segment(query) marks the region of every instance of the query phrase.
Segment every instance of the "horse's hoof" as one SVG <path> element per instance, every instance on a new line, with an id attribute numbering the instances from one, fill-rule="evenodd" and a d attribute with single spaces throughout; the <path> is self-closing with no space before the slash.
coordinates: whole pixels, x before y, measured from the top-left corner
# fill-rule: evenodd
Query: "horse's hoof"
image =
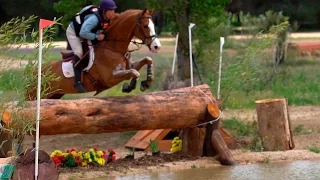
<path id="1" fill-rule="evenodd" d="M 130 83 L 130 85 L 129 85 L 132 90 L 136 89 L 136 87 L 137 79 L 132 79 Z"/>
<path id="2" fill-rule="evenodd" d="M 143 91 L 144 91 L 149 88 L 149 85 L 147 81 L 145 80 L 143 81 L 141 81 L 141 83 L 140 90 Z"/>
<path id="3" fill-rule="evenodd" d="M 124 83 L 123 85 L 122 92 L 124 93 L 128 93 L 132 91 L 132 89 L 130 87 L 128 83 Z"/>

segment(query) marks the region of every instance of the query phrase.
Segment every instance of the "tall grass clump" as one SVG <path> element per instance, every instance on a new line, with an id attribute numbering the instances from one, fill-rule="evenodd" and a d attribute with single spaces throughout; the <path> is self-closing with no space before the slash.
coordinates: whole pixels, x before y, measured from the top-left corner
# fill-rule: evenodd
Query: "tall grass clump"
<path id="1" fill-rule="evenodd" d="M 23 17 L 21 18 L 18 17 L 11 20 L 0 27 L 0 54 L 2 58 L 0 65 L 0 82 L 1 94 L 0 99 L 1 127 L 0 129 L 2 138 L 7 136 L 7 139 L 3 139 L 1 145 L 4 146 L 11 146 L 5 143 L 11 143 L 12 151 L 10 155 L 16 158 L 23 150 L 22 144 L 26 136 L 35 134 L 35 125 L 36 119 L 34 119 L 36 112 L 23 113 L 28 104 L 25 100 L 24 96 L 27 90 L 28 89 L 37 87 L 37 75 L 39 44 L 39 32 L 32 29 L 31 24 L 38 18 L 35 16 L 31 16 L 28 18 Z M 42 66 L 45 66 L 50 60 L 50 56 L 45 56 L 53 47 L 52 43 L 53 39 L 52 37 L 55 33 L 55 26 L 44 29 L 43 36 L 43 51 Z M 31 57 L 30 53 L 27 59 L 24 55 L 23 59 L 9 58 L 8 54 L 17 52 L 19 49 L 27 47 L 27 39 L 31 39 L 34 44 L 34 52 Z M 48 88 L 48 80 L 54 80 L 56 79 L 50 71 L 42 72 L 42 86 L 41 97 L 44 95 Z M 10 112 L 10 123 L 4 123 L 5 112 Z M 24 62 L 24 66 L 19 66 L 19 62 Z M 12 64 L 18 64 L 13 70 L 12 68 Z"/>

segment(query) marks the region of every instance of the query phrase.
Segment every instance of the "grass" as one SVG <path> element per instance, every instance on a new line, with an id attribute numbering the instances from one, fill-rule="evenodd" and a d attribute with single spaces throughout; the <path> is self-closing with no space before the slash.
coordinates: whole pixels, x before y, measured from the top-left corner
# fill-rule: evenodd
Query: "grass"
<path id="1" fill-rule="evenodd" d="M 7 70 L 2 72 L 0 72 L 0 89 L 3 91 L 7 91 L 14 90 L 18 88 L 20 84 L 19 81 L 19 76 L 20 78 L 23 74 L 23 70 L 21 69 L 15 69 L 11 70 Z"/>
<path id="2" fill-rule="evenodd" d="M 279 66 L 274 71 L 274 68 L 270 66 L 265 66 L 265 72 L 271 73 L 269 72 L 277 71 L 270 79 L 267 78 L 268 74 L 266 74 L 266 78 L 262 77 L 262 81 L 256 86 L 251 89 L 249 93 L 242 89 L 238 89 L 231 91 L 225 104 L 226 107 L 234 109 L 249 108 L 255 108 L 255 101 L 260 99 L 277 98 L 287 98 L 289 105 L 296 105 L 300 106 L 307 105 L 320 105 L 320 70 L 319 72 L 320 64 L 320 59 L 298 59 L 292 55 L 285 63 Z M 233 56 L 225 58 L 228 59 L 233 59 Z M 241 81 L 241 77 L 239 77 L 239 81 Z M 226 92 L 222 92 L 221 91 L 222 95 Z"/>
<path id="3" fill-rule="evenodd" d="M 221 127 L 228 130 L 231 134 L 232 136 L 237 137 L 251 136 L 255 135 L 256 130 L 254 122 L 246 122 L 248 123 L 235 119 L 237 118 L 234 118 L 232 119 L 223 120 L 222 122 L 222 126 Z"/>
<path id="4" fill-rule="evenodd" d="M 249 144 L 243 144 L 241 145 L 243 149 L 248 149 L 252 151 L 259 152 L 263 151 L 263 147 L 261 139 L 259 135 L 258 129 L 258 125 L 256 121 L 250 122 L 245 122 L 235 118 L 231 119 L 227 119 L 220 122 L 222 123 L 221 127 L 228 131 L 232 137 L 242 138 L 246 138 L 251 139 Z"/>
<path id="5" fill-rule="evenodd" d="M 302 125 L 299 125 L 295 127 L 293 131 L 294 136 L 295 135 L 304 134 L 308 134 L 312 133 L 312 131 L 307 129 Z"/>
<path id="6" fill-rule="evenodd" d="M 315 146 L 310 146 L 312 147 L 308 147 L 308 150 L 315 153 L 320 153 L 320 148 Z"/>

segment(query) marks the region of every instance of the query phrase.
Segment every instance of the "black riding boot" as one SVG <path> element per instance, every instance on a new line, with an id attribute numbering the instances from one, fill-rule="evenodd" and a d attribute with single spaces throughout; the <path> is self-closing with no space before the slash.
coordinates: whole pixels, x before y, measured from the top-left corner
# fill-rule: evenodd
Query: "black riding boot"
<path id="1" fill-rule="evenodd" d="M 74 63 L 73 67 L 75 76 L 75 82 L 74 86 L 77 90 L 79 93 L 83 93 L 87 92 L 84 86 L 82 85 L 81 80 L 81 70 L 80 70 L 74 66 L 80 59 L 77 55 L 74 55 L 73 58 L 73 65 Z"/>

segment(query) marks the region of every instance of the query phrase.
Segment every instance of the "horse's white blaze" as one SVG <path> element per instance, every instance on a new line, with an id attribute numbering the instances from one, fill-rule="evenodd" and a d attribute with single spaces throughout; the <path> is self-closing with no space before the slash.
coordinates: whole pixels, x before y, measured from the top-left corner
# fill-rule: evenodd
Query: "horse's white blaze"
<path id="1" fill-rule="evenodd" d="M 157 53 L 161 46 L 161 44 L 158 38 L 154 37 L 152 42 L 150 46 L 152 52 Z M 150 31 L 150 36 L 156 36 L 154 24 L 150 18 L 149 20 L 149 26 L 148 24 Z"/>

